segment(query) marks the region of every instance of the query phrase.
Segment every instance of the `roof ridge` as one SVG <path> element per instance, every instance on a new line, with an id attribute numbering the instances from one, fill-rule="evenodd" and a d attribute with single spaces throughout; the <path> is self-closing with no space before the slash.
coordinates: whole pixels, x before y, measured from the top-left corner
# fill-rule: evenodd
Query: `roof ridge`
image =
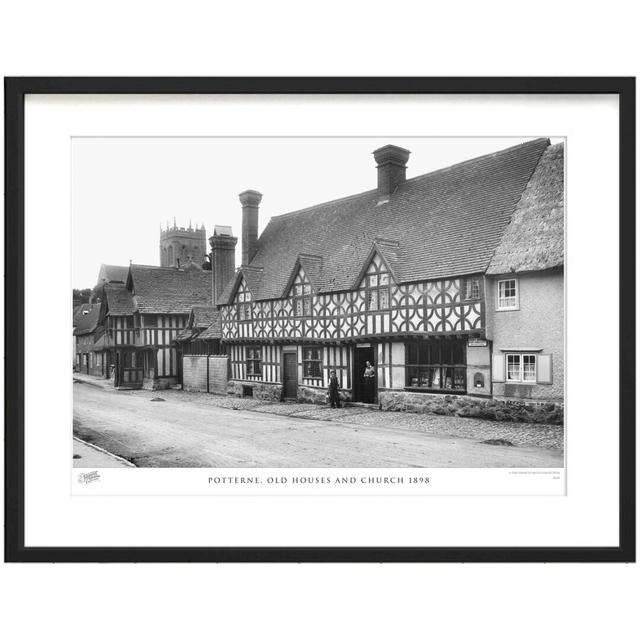
<path id="1" fill-rule="evenodd" d="M 377 192 L 377 189 L 371 189 L 366 191 L 338 198 L 312 205 L 282 214 L 270 217 L 270 221 L 276 218 L 281 218 L 297 214 L 302 213 L 335 203 L 338 203 L 358 198 L 368 194 L 372 194 Z"/>
<path id="2" fill-rule="evenodd" d="M 490 153 L 475 157 L 422 174 L 409 178 L 402 182 L 400 186 L 407 183 L 412 182 L 450 170 L 474 162 L 495 158 L 521 147 L 545 140 L 550 146 L 550 141 L 548 137 L 539 137 Z M 369 194 L 377 193 L 377 188 L 373 188 L 365 191 L 319 203 L 274 216 L 271 216 L 270 220 L 291 216 L 329 205 L 359 198 Z"/>
<path id="3" fill-rule="evenodd" d="M 407 179 L 398 186 L 411 182 L 417 181 L 421 179 L 449 171 L 456 168 L 461 167 L 470 163 L 496 158 L 514 150 L 519 148 L 546 140 L 547 142 L 547 146 L 551 146 L 550 141 L 548 137 L 540 137 L 521 143 L 487 154 L 485 154 L 443 167 L 439 169 Z"/>

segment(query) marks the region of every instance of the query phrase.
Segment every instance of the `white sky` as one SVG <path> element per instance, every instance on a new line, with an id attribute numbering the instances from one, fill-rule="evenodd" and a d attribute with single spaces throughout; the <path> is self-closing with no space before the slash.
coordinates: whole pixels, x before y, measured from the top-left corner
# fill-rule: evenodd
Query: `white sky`
<path id="1" fill-rule="evenodd" d="M 272 216 L 375 188 L 377 180 L 373 150 L 386 144 L 396 144 L 411 150 L 407 173 L 409 178 L 520 143 L 532 138 L 298 138 L 74 138 L 72 142 L 72 178 L 73 288 L 83 288 L 95 285 L 100 263 L 128 265 L 130 260 L 140 264 L 159 264 L 159 227 L 176 218 L 178 226 L 205 225 L 209 237 L 215 224 L 231 225 L 237 237 L 241 238 L 241 208 L 237 195 L 247 189 L 255 189 L 264 194 L 260 209 L 260 233 Z M 240 265 L 241 245 L 238 241 L 236 264 Z"/>

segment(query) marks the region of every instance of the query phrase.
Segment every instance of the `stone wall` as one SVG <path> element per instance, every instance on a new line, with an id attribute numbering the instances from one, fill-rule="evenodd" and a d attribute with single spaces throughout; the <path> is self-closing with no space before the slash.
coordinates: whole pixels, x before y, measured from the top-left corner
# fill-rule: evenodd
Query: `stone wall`
<path id="1" fill-rule="evenodd" d="M 272 383 L 266 383 L 257 381 L 245 380 L 230 380 L 227 385 L 227 394 L 239 397 L 243 397 L 250 394 L 245 393 L 245 390 L 251 390 L 251 394 L 254 398 L 265 401 L 278 401 L 282 400 L 283 388 L 282 384 Z"/>
<path id="2" fill-rule="evenodd" d="M 145 390 L 151 390 L 151 391 L 168 389 L 178 384 L 179 382 L 177 377 L 144 377 L 142 383 L 141 388 Z M 132 386 L 135 388 L 135 385 Z"/>
<path id="3" fill-rule="evenodd" d="M 324 404 L 328 404 L 327 388 L 306 386 L 305 384 L 298 387 L 297 394 L 297 401 L 305 403 Z M 339 392 L 341 401 L 346 402 L 350 401 L 351 396 L 349 391 L 341 390 Z"/>
<path id="4" fill-rule="evenodd" d="M 440 415 L 446 415 L 487 419 L 501 421 L 556 424 L 563 424 L 564 414 L 563 403 L 488 399 L 475 398 L 468 396 L 461 396 L 405 392 L 385 391 L 379 393 L 379 403 L 382 410 L 432 413 Z"/>

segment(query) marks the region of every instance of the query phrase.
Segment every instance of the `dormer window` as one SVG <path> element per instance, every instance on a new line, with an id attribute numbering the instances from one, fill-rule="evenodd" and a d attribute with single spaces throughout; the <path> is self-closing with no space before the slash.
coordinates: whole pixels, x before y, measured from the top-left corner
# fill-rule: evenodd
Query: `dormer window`
<path id="1" fill-rule="evenodd" d="M 300 268 L 292 286 L 291 291 L 291 295 L 293 303 L 294 315 L 299 317 L 312 316 L 312 296 L 311 285 L 302 268 Z"/>
<path id="2" fill-rule="evenodd" d="M 471 277 L 463 280 L 463 298 L 465 301 L 478 300 L 481 298 L 481 286 L 479 277 Z"/>
<path id="3" fill-rule="evenodd" d="M 252 321 L 252 306 L 251 302 L 252 298 L 251 294 L 247 288 L 244 278 L 239 285 L 235 300 L 237 309 L 238 319 L 240 321 Z"/>
<path id="4" fill-rule="evenodd" d="M 382 259 L 376 254 L 370 264 L 366 272 L 364 279 L 364 284 L 367 310 L 371 311 L 388 310 L 390 305 L 390 282 L 389 273 Z"/>

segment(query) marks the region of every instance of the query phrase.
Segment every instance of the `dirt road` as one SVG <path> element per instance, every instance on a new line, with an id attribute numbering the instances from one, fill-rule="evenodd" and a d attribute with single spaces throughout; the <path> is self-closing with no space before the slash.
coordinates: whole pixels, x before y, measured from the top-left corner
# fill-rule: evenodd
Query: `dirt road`
<path id="1" fill-rule="evenodd" d="M 538 448 L 490 446 L 471 439 L 433 436 L 395 426 L 372 426 L 276 415 L 209 406 L 205 403 L 182 400 L 178 393 L 163 401 L 154 401 L 152 392 L 131 394 L 106 390 L 86 384 L 74 384 L 74 435 L 143 467 L 433 467 L 561 467 L 563 463 L 562 451 Z"/>

